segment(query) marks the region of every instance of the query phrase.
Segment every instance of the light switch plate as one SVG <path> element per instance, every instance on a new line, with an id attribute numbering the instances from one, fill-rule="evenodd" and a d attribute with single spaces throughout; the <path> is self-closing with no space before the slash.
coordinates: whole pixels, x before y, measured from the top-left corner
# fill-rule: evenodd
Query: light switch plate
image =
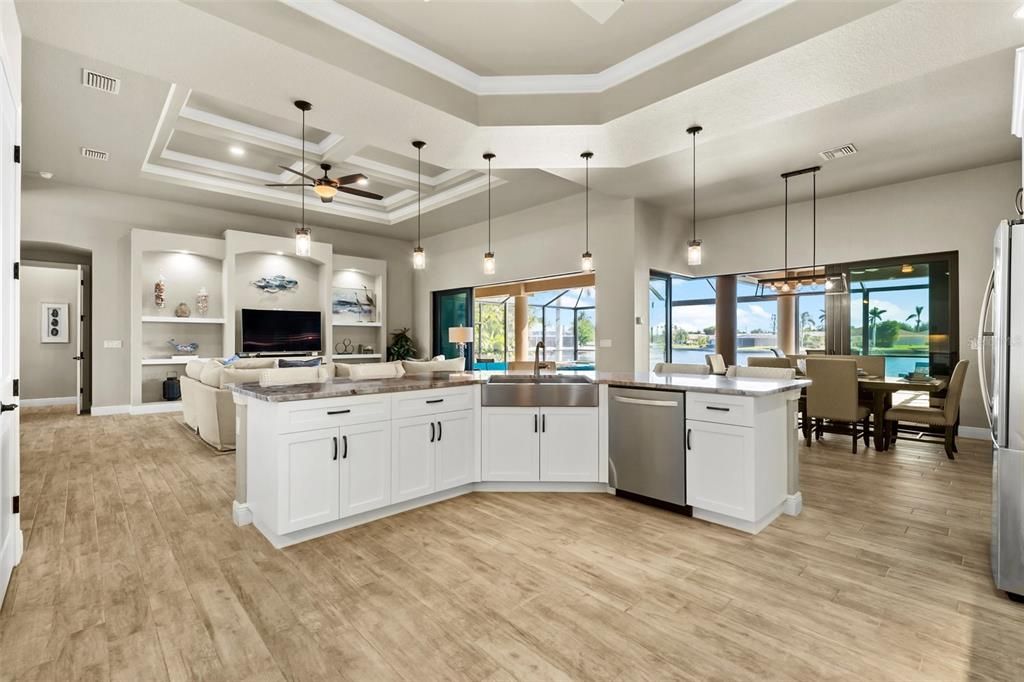
<path id="1" fill-rule="evenodd" d="M 599 342 L 599 346 L 602 348 L 608 348 L 612 347 L 612 340 L 610 339 L 601 339 Z"/>
<path id="2" fill-rule="evenodd" d="M 118 349 L 122 348 L 122 340 L 104 340 L 104 349 Z"/>

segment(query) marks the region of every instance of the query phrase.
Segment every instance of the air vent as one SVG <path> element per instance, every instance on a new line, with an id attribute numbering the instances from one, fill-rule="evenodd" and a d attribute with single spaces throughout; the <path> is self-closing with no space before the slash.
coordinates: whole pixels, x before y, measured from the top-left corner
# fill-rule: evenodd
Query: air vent
<path id="1" fill-rule="evenodd" d="M 856 148 L 852 143 L 851 143 L 820 152 L 819 155 L 824 161 L 829 161 L 856 154 L 858 150 Z"/>
<path id="2" fill-rule="evenodd" d="M 107 161 L 109 158 L 109 153 L 105 151 L 85 147 L 81 147 L 81 152 L 82 156 L 88 159 L 103 161 Z"/>
<path id="3" fill-rule="evenodd" d="M 118 94 L 120 87 L 120 80 L 88 69 L 82 69 L 82 85 L 88 88 L 96 89 L 111 94 Z"/>

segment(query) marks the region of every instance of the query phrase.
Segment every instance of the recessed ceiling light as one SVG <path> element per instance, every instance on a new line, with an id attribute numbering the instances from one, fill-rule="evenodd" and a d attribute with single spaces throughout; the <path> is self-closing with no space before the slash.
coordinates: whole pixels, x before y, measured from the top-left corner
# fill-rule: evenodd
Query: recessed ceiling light
<path id="1" fill-rule="evenodd" d="M 360 185 L 361 186 L 365 186 L 369 184 L 369 180 L 365 176 L 358 179 L 356 184 Z"/>
<path id="2" fill-rule="evenodd" d="M 52 172 L 48 171 L 40 171 L 39 174 L 43 179 L 48 179 L 46 180 L 52 179 L 53 175 L 54 175 Z"/>
<path id="3" fill-rule="evenodd" d="M 275 254 L 280 256 L 283 255 L 283 251 L 275 251 Z"/>
<path id="4" fill-rule="evenodd" d="M 1016 19 L 1024 19 L 1024 5 L 1020 7 L 1014 12 L 1013 17 Z"/>
<path id="5" fill-rule="evenodd" d="M 229 151 L 233 156 L 240 157 L 245 155 L 245 149 L 242 147 L 237 145 L 233 145 L 229 147 Z"/>

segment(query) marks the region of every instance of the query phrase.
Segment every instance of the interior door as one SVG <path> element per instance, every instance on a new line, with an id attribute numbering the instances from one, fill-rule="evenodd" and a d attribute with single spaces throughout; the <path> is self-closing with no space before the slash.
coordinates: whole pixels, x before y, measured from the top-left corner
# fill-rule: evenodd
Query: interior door
<path id="1" fill-rule="evenodd" d="M 14 156 L 14 148 L 17 141 L 18 109 L 5 72 L 0 67 L 0 405 L 2 409 L 0 413 L 0 599 L 5 595 L 13 567 L 20 561 L 21 541 L 19 517 L 13 502 L 19 494 L 19 425 L 17 392 L 15 388 L 19 363 L 19 298 L 18 281 L 13 277 L 14 265 L 19 259 L 19 214 L 18 210 L 20 179 Z"/>
<path id="2" fill-rule="evenodd" d="M 84 275 L 82 265 L 77 265 L 77 272 L 79 284 L 77 288 L 77 295 L 75 313 L 77 317 L 76 322 L 76 346 L 74 359 L 76 360 L 76 414 L 81 415 L 83 411 L 84 381 L 83 373 L 84 369 L 83 341 L 84 335 L 84 310 L 83 306 L 84 300 Z"/>

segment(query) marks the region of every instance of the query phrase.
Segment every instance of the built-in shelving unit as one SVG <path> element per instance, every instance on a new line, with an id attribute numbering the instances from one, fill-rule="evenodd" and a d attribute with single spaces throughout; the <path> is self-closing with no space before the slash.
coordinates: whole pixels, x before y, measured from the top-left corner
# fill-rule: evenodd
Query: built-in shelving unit
<path id="1" fill-rule="evenodd" d="M 333 257 L 333 274 L 331 284 L 333 360 L 341 362 L 360 361 L 383 361 L 386 348 L 386 310 L 383 303 L 386 299 L 387 270 L 385 261 L 339 255 Z M 368 293 L 376 303 L 375 312 L 363 313 L 374 318 L 370 320 L 351 320 L 351 315 L 335 314 L 336 308 L 335 301 L 336 293 L 350 292 L 354 290 L 361 290 Z M 372 348 L 373 353 L 341 353 L 341 343 L 347 339 L 355 349 L 360 346 Z"/>
<path id="2" fill-rule="evenodd" d="M 145 315 L 141 317 L 141 323 L 158 323 L 181 324 L 224 324 L 225 320 L 223 317 L 214 318 L 206 317 L 180 317 L 152 315 Z"/>
<path id="3" fill-rule="evenodd" d="M 382 358 L 382 354 L 376 354 L 357 353 L 353 354 L 336 354 L 332 355 L 332 360 L 340 361 L 361 360 L 379 360 Z"/>
<path id="4" fill-rule="evenodd" d="M 205 360 L 210 358 L 200 358 L 195 358 L 182 359 L 168 358 L 145 358 L 141 360 L 141 365 L 146 366 L 183 366 L 193 359 Z"/>

